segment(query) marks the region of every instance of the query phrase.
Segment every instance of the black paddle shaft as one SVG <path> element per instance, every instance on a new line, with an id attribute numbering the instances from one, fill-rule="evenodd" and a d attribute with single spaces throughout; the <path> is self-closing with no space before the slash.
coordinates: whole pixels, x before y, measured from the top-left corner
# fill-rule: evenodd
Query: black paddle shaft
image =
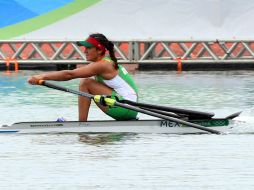
<path id="1" fill-rule="evenodd" d="M 141 108 L 126 104 L 125 103 L 115 102 L 115 105 L 121 107 L 136 111 L 144 114 L 152 116 L 163 119 L 174 122 L 178 123 L 191 127 L 205 131 L 215 134 L 222 134 L 221 132 L 216 130 L 212 129 L 196 124 L 186 121 L 176 118 L 164 115 L 154 112 L 147 110 L 141 109 Z"/>
<path id="2" fill-rule="evenodd" d="M 178 114 L 183 114 L 188 116 L 188 118 L 193 120 L 196 119 L 210 119 L 216 114 L 208 112 L 204 112 L 192 110 L 185 109 L 172 107 L 157 105 L 143 103 L 130 101 L 131 100 L 121 100 L 122 103 L 126 103 L 130 105 L 137 106 L 141 108 L 146 108 L 151 109 L 164 111 L 171 112 Z"/>

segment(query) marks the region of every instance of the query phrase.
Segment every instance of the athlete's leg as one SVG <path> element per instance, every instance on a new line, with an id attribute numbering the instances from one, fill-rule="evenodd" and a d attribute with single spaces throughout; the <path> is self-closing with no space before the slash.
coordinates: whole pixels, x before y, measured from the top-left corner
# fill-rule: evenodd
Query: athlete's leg
<path id="1" fill-rule="evenodd" d="M 111 95 L 112 93 L 112 89 L 103 84 L 100 83 L 93 79 L 87 78 L 89 79 L 81 79 L 79 89 L 80 91 L 89 93 L 95 95 Z M 91 102 L 91 100 L 87 98 L 79 96 L 78 100 L 79 114 L 79 121 L 87 121 L 88 114 Z M 98 105 L 102 111 L 106 112 L 106 107 L 101 105 Z"/>

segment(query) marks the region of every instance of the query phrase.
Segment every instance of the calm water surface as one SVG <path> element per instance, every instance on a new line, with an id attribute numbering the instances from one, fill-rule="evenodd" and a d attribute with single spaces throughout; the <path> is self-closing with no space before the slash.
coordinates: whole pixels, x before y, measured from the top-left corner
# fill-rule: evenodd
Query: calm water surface
<path id="1" fill-rule="evenodd" d="M 237 111 L 244 111 L 234 125 L 238 133 L 226 135 L 174 135 L 148 134 L 126 135 L 117 134 L 111 135 L 0 135 L 0 160 L 1 164 L 0 171 L 0 189 L 114 189 L 232 189 L 254 189 L 254 154 L 253 150 L 254 136 L 254 77 L 253 72 L 241 71 L 231 72 L 185 72 L 180 75 L 174 72 L 136 72 L 134 77 L 140 88 L 140 101 L 145 102 L 215 112 L 219 118 Z M 77 120 L 77 96 L 38 86 L 31 86 L 26 83 L 27 77 L 40 71 L 21 71 L 17 74 L 6 75 L 4 71 L 0 73 L 0 125 L 23 121 L 37 121 L 54 120 L 58 117 L 64 117 L 70 120 Z M 89 115 L 89 120 L 102 119 L 111 119 L 106 116 L 93 105 Z M 74 89 L 78 88 L 78 79 L 60 84 Z M 149 118 L 141 114 L 139 118 Z"/>

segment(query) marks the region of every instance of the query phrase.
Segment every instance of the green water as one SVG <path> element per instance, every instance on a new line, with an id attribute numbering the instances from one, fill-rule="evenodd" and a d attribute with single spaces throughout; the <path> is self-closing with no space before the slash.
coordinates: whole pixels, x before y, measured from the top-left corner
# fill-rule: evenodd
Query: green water
<path id="1" fill-rule="evenodd" d="M 221 117 L 239 111 L 243 111 L 233 127 L 242 134 L 214 135 L 175 135 L 147 134 L 108 136 L 92 135 L 4 135 L 0 136 L 1 163 L 0 172 L 0 189 L 9 190 L 18 188 L 23 190 L 32 189 L 69 189 L 77 190 L 84 189 L 114 190 L 125 189 L 185 189 L 207 189 L 211 190 L 240 189 L 253 189 L 254 167 L 254 155 L 252 146 L 254 130 L 254 77 L 253 72 L 244 71 L 224 72 L 185 72 L 180 75 L 175 72 L 168 72 L 136 72 L 134 78 L 140 88 L 140 100 L 143 102 L 166 105 L 212 112 Z M 42 121 L 49 120 L 54 121 L 58 117 L 64 117 L 70 120 L 77 120 L 77 96 L 38 86 L 31 86 L 26 83 L 27 77 L 40 71 L 21 71 L 17 74 L 6 75 L 1 71 L 0 76 L 0 125 L 23 121 Z M 110 119 L 92 105 L 89 115 L 89 120 Z M 59 84 L 74 89 L 78 89 L 78 79 Z M 149 116 L 140 115 L 141 119 Z"/>

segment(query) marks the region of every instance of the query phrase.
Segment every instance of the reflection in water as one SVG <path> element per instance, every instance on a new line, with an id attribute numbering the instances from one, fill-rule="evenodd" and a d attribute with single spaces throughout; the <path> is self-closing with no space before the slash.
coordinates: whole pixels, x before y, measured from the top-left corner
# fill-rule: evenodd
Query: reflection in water
<path id="1" fill-rule="evenodd" d="M 93 134 L 87 134 L 81 133 L 83 134 L 79 134 L 79 141 L 83 143 L 86 143 L 92 145 L 98 145 L 111 144 L 117 142 L 128 140 L 137 134 L 129 133 L 111 133 Z"/>

